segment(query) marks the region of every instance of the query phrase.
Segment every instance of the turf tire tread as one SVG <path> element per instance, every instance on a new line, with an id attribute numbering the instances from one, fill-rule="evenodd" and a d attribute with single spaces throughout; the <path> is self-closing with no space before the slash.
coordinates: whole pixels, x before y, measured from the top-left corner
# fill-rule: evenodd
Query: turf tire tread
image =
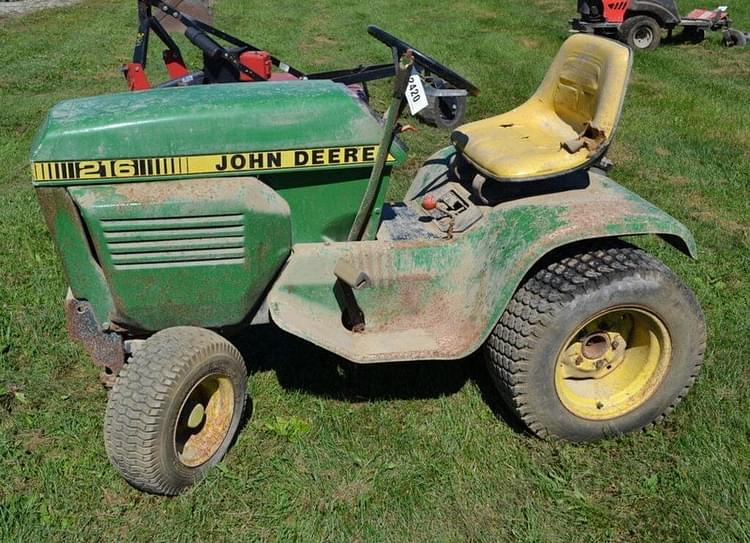
<path id="1" fill-rule="evenodd" d="M 161 459 L 158 453 L 160 413 L 170 399 L 170 392 L 182 376 L 190 370 L 191 364 L 198 357 L 210 356 L 220 351 L 242 359 L 235 347 L 214 332 L 197 327 L 174 327 L 156 333 L 135 352 L 129 362 L 122 369 L 110 393 L 105 415 L 104 434 L 105 447 L 110 461 L 133 486 L 153 494 L 177 495 L 182 489 L 170 483 L 160 468 Z"/>
<path id="2" fill-rule="evenodd" d="M 533 434 L 541 438 L 559 438 L 541 423 L 528 406 L 529 394 L 533 394 L 526 380 L 530 356 L 555 313 L 576 295 L 590 289 L 602 288 L 615 279 L 634 272 L 655 271 L 665 274 L 674 275 L 662 262 L 644 251 L 626 243 L 617 241 L 605 245 L 593 244 L 573 246 L 541 263 L 514 295 L 487 342 L 486 355 L 491 375 L 503 399 Z M 660 423 L 669 415 L 685 396 L 695 381 L 700 370 L 705 349 L 705 326 L 700 318 L 702 330 L 698 356 L 689 379 L 677 397 L 658 418 L 640 429 Z"/>

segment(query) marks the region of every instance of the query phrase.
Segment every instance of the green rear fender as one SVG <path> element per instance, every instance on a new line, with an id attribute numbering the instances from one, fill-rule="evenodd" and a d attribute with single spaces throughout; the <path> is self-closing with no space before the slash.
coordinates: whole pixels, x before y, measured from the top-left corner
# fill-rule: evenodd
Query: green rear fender
<path id="1" fill-rule="evenodd" d="M 295 245 L 289 263 L 273 288 L 269 299 L 272 318 L 281 328 L 356 362 L 378 362 L 427 359 L 457 359 L 471 354 L 485 341 L 521 282 L 538 261 L 553 250 L 581 240 L 651 234 L 661 235 L 693 257 L 696 253 L 695 241 L 687 228 L 669 215 L 603 175 L 590 172 L 588 186 L 580 189 L 519 199 L 483 209 L 484 218 L 469 231 L 450 240 L 376 241 L 372 242 Z M 342 260 L 371 276 L 373 287 L 355 292 L 357 302 L 365 317 L 365 331 L 359 334 L 347 330 L 342 323 L 341 295 L 335 294 L 333 268 Z M 432 157 L 427 167 L 435 168 L 427 177 L 432 180 L 439 179 L 440 157 Z"/>

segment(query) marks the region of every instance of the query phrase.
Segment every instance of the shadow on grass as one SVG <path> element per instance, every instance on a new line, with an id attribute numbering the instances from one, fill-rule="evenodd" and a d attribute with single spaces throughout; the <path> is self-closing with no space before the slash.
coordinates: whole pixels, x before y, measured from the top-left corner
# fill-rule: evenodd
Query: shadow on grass
<path id="1" fill-rule="evenodd" d="M 485 402 L 496 416 L 518 433 L 528 433 L 523 424 L 503 402 L 486 369 L 480 352 L 458 361 L 419 361 L 363 365 L 353 363 L 281 330 L 272 325 L 252 327 L 233 341 L 248 363 L 249 374 L 267 371 L 274 371 L 283 389 L 301 391 L 326 398 L 355 403 L 388 400 L 400 400 L 437 398 L 454 394 L 469 382 L 476 386 Z"/>
<path id="2" fill-rule="evenodd" d="M 717 36 L 722 37 L 722 32 L 716 32 L 706 31 L 704 37 L 694 35 L 689 32 L 677 32 L 671 36 L 665 36 L 661 41 L 661 45 L 672 46 L 698 45 L 707 40 L 709 40 Z"/>

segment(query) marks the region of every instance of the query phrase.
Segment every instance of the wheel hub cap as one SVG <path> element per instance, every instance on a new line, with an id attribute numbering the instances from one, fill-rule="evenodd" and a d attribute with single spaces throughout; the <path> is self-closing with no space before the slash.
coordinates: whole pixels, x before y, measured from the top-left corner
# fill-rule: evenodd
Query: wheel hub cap
<path id="1" fill-rule="evenodd" d="M 218 374 L 212 374 L 201 379 L 193 388 L 184 401 L 178 415 L 174 432 L 174 446 L 176 455 L 181 463 L 189 467 L 197 467 L 208 461 L 218 450 L 228 434 L 234 412 L 234 390 L 229 378 Z"/>
<path id="2" fill-rule="evenodd" d="M 590 320 L 569 337 L 558 356 L 555 372 L 555 385 L 558 396 L 565 407 L 576 416 L 593 420 L 603 420 L 619 417 L 639 407 L 650 398 L 665 376 L 671 360 L 671 340 L 663 322 L 651 312 L 637 308 L 622 308 L 609 310 Z"/>
<path id="3" fill-rule="evenodd" d="M 635 35 L 634 40 L 635 44 L 640 48 L 646 48 L 651 45 L 654 38 L 652 30 L 649 28 L 642 28 L 637 31 Z"/>
<path id="4" fill-rule="evenodd" d="M 193 429 L 197 428 L 203 422 L 205 414 L 205 409 L 203 405 L 198 404 L 193 407 L 188 418 L 187 423 L 188 428 Z"/>
<path id="5" fill-rule="evenodd" d="M 585 336 L 568 347 L 565 352 L 565 356 L 562 360 L 564 366 L 564 373 L 567 378 L 599 378 L 605 376 L 613 371 L 622 363 L 628 344 L 619 332 L 597 332 Z"/>

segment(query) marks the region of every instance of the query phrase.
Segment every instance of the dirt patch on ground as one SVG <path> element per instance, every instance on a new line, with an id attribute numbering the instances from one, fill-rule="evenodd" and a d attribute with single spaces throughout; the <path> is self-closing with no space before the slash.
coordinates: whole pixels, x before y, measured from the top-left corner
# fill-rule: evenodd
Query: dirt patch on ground
<path id="1" fill-rule="evenodd" d="M 690 216 L 696 219 L 704 222 L 716 224 L 722 229 L 732 234 L 750 239 L 750 227 L 730 218 L 728 218 L 722 213 L 717 212 L 713 210 L 706 210 L 702 211 L 695 211 L 690 213 Z"/>
<path id="2" fill-rule="evenodd" d="M 714 224 L 724 231 L 731 234 L 743 238 L 747 241 L 750 240 L 750 225 L 744 222 L 737 217 L 731 217 L 726 210 L 719 210 L 711 203 L 709 199 L 697 192 L 691 191 L 686 197 L 687 207 L 692 218 L 702 222 Z"/>
<path id="3" fill-rule="evenodd" d="M 79 3 L 82 0 L 18 0 L 7 2 L 0 2 L 0 18 L 8 16 L 23 15 L 27 13 L 44 9 L 67 6 Z"/>
<path id="4" fill-rule="evenodd" d="M 525 37 L 520 38 L 520 42 L 525 48 L 530 49 L 537 49 L 541 46 L 541 42 L 540 41 L 533 38 Z"/>
<path id="5" fill-rule="evenodd" d="M 12 16 L 24 15 L 28 13 L 45 9 L 70 6 L 81 2 L 83 0 L 16 0 L 4 1 L 0 0 L 0 19 Z M 184 13 L 200 19 L 211 24 L 212 18 L 212 9 L 213 0 L 169 0 L 166 2 L 177 8 Z M 183 31 L 182 25 L 169 16 L 160 18 L 168 31 Z"/>
<path id="6" fill-rule="evenodd" d="M 684 176 L 666 176 L 666 181 L 672 185 L 681 186 L 685 186 L 690 185 L 691 181 L 688 177 Z"/>

